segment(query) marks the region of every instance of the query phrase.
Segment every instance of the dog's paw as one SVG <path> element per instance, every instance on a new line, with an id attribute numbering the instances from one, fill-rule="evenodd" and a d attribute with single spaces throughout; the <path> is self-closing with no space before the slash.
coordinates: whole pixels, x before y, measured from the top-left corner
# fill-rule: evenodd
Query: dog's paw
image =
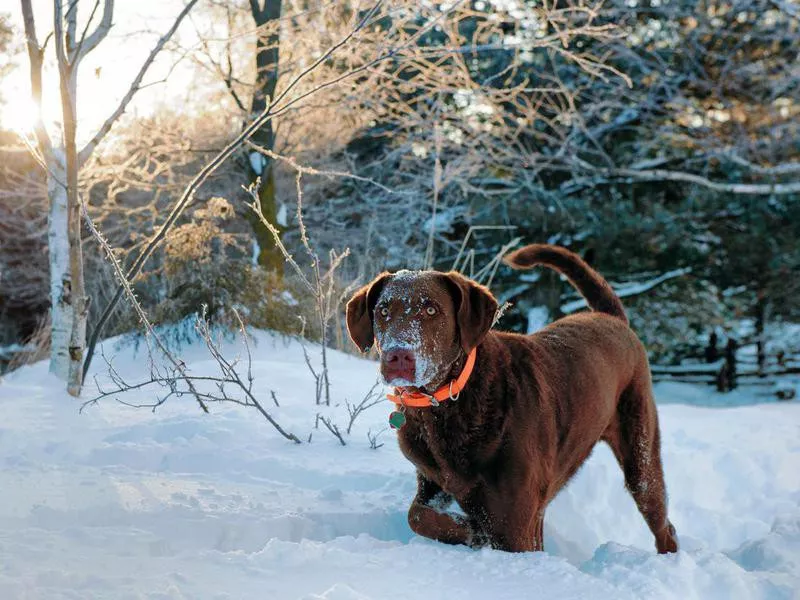
<path id="1" fill-rule="evenodd" d="M 472 530 L 468 536 L 466 545 L 474 549 L 478 549 L 490 546 L 490 541 L 489 536 L 485 533 L 481 531 L 477 530 Z"/>
<path id="2" fill-rule="evenodd" d="M 677 534 L 673 525 L 668 521 L 668 525 L 655 535 L 656 546 L 658 553 L 662 554 L 667 553 L 674 553 L 678 551 L 679 547 Z"/>

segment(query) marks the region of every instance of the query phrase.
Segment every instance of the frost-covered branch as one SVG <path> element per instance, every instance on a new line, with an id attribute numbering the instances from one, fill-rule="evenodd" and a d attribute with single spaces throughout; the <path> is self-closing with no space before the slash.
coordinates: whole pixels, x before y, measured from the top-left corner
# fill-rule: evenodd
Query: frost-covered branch
<path id="1" fill-rule="evenodd" d="M 781 183 L 736 183 L 715 181 L 703 176 L 688 172 L 662 169 L 618 169 L 594 168 L 590 168 L 594 175 L 587 177 L 577 177 L 564 183 L 561 190 L 566 194 L 572 194 L 591 186 L 616 180 L 641 181 L 655 182 L 660 181 L 667 181 L 694 184 L 716 192 L 745 195 L 787 195 L 800 193 L 800 181 Z"/>
<path id="2" fill-rule="evenodd" d="M 186 377 L 186 367 L 183 361 L 174 356 L 169 350 L 155 330 L 138 300 L 129 281 L 126 277 L 122 268 L 113 250 L 105 238 L 95 225 L 88 212 L 86 203 L 82 201 L 81 206 L 86 225 L 93 236 L 105 253 L 108 261 L 111 265 L 117 280 L 145 330 L 147 336 L 154 341 L 159 350 L 181 376 Z M 201 394 L 197 391 L 191 379 L 186 379 L 189 390 L 195 397 L 201 409 L 207 413 L 208 409 Z"/>
<path id="3" fill-rule="evenodd" d="M 142 81 L 158 55 L 177 30 L 183 20 L 199 0 L 189 0 L 178 15 L 170 28 L 157 42 L 143 63 L 124 96 L 117 106 L 86 145 L 80 150 L 78 160 L 81 165 L 85 164 L 98 145 L 125 111 L 136 93 L 140 89 Z M 86 40 L 86 46 L 82 52 L 86 53 L 96 46 L 108 32 L 110 26 L 111 14 L 113 10 L 113 0 L 106 0 L 103 19 L 95 32 Z"/>
<path id="4" fill-rule="evenodd" d="M 349 435 L 357 417 L 368 409 L 381 403 L 384 401 L 382 394 L 376 391 L 380 385 L 380 381 L 376 381 L 363 397 L 358 403 L 351 403 L 346 400 L 346 406 L 349 416 L 349 421 L 346 431 Z"/>
<path id="5" fill-rule="evenodd" d="M 311 277 L 307 275 L 286 247 L 276 226 L 267 219 L 262 210 L 258 190 L 260 179 L 246 188 L 251 200 L 249 207 L 272 235 L 274 242 L 286 261 L 291 267 L 299 279 L 313 296 L 316 315 L 321 334 L 321 351 L 322 367 L 319 373 L 314 370 L 304 347 L 306 362 L 317 384 L 316 403 L 321 405 L 321 392 L 324 391 L 324 404 L 330 406 L 330 385 L 327 358 L 328 330 L 331 320 L 336 313 L 343 296 L 349 289 L 337 294 L 335 275 L 337 270 L 350 252 L 346 247 L 340 254 L 331 248 L 329 253 L 327 269 L 323 272 L 319 256 L 308 238 L 303 215 L 303 197 L 301 181 L 304 169 L 292 162 L 296 168 L 295 180 L 297 199 L 297 207 L 296 218 L 302 244 L 310 260 Z"/>
<path id="6" fill-rule="evenodd" d="M 136 408 L 149 408 L 155 411 L 170 398 L 190 395 L 204 406 L 210 403 L 230 403 L 256 409 L 284 438 L 297 444 L 303 443 L 294 434 L 283 428 L 258 399 L 253 391 L 252 357 L 246 331 L 240 318 L 239 332 L 246 351 L 246 375 L 241 375 L 238 368 L 241 358 L 227 359 L 215 341 L 203 309 L 195 322 L 195 329 L 205 343 L 208 353 L 217 365 L 219 373 L 211 375 L 193 375 L 182 361 L 165 366 L 158 364 L 150 354 L 150 374 L 147 379 L 135 382 L 128 381 L 116 368 L 110 360 L 106 359 L 108 377 L 111 385 L 105 384 L 95 377 L 99 394 L 83 404 L 81 410 L 106 398 L 113 398 L 123 404 Z M 130 402 L 124 399 L 126 393 L 153 387 L 160 391 L 152 402 Z"/>
<path id="7" fill-rule="evenodd" d="M 345 446 L 346 444 L 340 431 L 338 426 L 332 421 L 330 417 L 326 417 L 318 414 L 317 420 L 322 423 L 330 433 L 336 437 L 341 445 Z"/>

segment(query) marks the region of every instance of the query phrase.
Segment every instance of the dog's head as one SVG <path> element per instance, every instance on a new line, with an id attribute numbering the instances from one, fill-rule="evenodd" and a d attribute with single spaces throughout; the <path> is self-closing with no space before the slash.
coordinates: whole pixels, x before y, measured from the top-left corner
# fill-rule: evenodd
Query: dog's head
<path id="1" fill-rule="evenodd" d="M 429 393 L 444 383 L 455 363 L 479 343 L 490 329 L 497 309 L 497 302 L 489 290 L 455 272 L 445 273 L 430 271 L 400 271 L 396 273 L 384 273 L 356 292 L 347 305 L 347 326 L 351 339 L 362 351 L 366 351 L 375 343 L 381 359 L 381 373 L 386 384 L 402 387 L 422 388 Z"/>

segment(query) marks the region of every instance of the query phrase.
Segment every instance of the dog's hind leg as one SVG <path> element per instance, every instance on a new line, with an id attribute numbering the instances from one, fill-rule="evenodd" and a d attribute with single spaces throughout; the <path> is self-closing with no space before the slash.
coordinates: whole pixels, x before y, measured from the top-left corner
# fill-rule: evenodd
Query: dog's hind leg
<path id="1" fill-rule="evenodd" d="M 630 387 L 623 392 L 618 406 L 617 420 L 609 429 L 604 437 L 611 447 L 624 473 L 626 485 L 654 536 L 658 553 L 676 552 L 678 548 L 676 532 L 667 515 L 667 497 L 660 452 L 660 438 L 657 413 L 648 376 L 636 378 Z"/>

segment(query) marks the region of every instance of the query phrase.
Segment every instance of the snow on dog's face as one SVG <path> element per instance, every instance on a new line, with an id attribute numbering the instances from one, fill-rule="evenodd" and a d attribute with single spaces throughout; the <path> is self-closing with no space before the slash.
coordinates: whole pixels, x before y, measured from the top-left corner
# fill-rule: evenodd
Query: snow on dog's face
<path id="1" fill-rule="evenodd" d="M 385 383 L 399 387 L 421 388 L 430 393 L 446 381 L 455 363 L 481 341 L 491 326 L 497 306 L 495 299 L 488 290 L 455 272 L 445 273 L 430 271 L 400 271 L 394 274 L 384 273 L 355 293 L 347 306 L 347 325 L 351 338 L 362 351 L 366 351 L 375 343 L 381 359 L 381 372 Z"/>

